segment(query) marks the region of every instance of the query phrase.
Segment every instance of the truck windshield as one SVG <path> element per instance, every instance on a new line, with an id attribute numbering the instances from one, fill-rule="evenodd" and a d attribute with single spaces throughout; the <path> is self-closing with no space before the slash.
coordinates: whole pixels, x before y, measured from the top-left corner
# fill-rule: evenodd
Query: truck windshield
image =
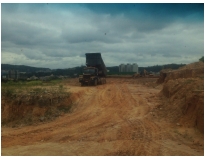
<path id="1" fill-rule="evenodd" d="M 95 69 L 84 69 L 84 74 L 94 74 L 95 73 Z"/>

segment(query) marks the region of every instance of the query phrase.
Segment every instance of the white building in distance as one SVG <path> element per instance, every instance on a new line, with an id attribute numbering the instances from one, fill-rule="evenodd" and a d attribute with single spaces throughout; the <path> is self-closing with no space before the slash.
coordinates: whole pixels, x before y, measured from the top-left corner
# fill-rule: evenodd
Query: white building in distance
<path id="1" fill-rule="evenodd" d="M 133 72 L 138 73 L 138 65 L 135 63 L 131 64 L 127 63 L 128 64 L 123 64 L 119 65 L 119 72 Z"/>

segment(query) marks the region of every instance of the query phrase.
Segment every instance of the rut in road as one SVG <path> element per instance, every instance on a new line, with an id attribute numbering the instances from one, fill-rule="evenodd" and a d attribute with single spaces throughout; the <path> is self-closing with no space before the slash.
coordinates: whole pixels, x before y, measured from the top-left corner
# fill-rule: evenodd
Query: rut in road
<path id="1" fill-rule="evenodd" d="M 77 88 L 83 90 L 83 95 L 81 95 L 73 105 L 72 113 L 67 114 L 52 122 L 36 126 L 29 126 L 14 130 L 8 134 L 3 133 L 2 140 L 3 153 L 10 148 L 13 152 L 22 153 L 14 147 L 21 144 L 23 146 L 19 149 L 25 152 L 25 155 L 29 155 L 33 153 L 45 155 L 120 155 L 173 155 L 194 155 L 187 146 L 182 147 L 176 146 L 177 140 L 179 140 L 166 130 L 165 125 L 154 120 L 154 115 L 150 114 L 153 108 L 160 102 L 160 98 L 156 95 L 160 90 L 155 88 L 151 88 L 135 83 L 129 80 L 119 80 L 119 82 L 108 80 L 108 84 L 91 87 L 93 86 Z M 33 152 L 29 154 L 25 149 L 32 148 Z M 55 153 L 51 151 L 55 149 Z"/>

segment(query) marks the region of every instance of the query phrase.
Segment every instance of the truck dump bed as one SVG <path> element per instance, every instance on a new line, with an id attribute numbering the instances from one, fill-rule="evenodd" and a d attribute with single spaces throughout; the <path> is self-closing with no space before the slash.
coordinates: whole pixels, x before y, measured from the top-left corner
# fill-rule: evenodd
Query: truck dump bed
<path id="1" fill-rule="evenodd" d="M 102 76 L 106 77 L 107 73 L 107 70 L 101 56 L 101 53 L 88 53 L 84 54 L 86 55 L 86 66 L 89 67 L 94 67 L 98 68 L 99 72 L 99 75 Z"/>

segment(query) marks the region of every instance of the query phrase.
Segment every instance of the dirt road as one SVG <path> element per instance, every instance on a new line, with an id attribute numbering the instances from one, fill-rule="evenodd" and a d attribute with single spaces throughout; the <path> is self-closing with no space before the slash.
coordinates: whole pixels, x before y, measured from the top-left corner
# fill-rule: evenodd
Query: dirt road
<path id="1" fill-rule="evenodd" d="M 49 156 L 56 155 L 60 156 L 63 155 L 113 155 L 131 155 L 142 156 L 151 155 L 155 156 L 168 155 L 204 155 L 204 148 L 202 143 L 200 143 L 203 139 L 203 135 L 193 128 L 184 128 L 174 123 L 170 123 L 158 117 L 156 112 L 163 112 L 163 108 L 157 108 L 163 99 L 159 94 L 162 86 L 148 87 L 140 83 L 133 79 L 123 79 L 109 78 L 106 85 L 83 87 L 66 84 L 66 88 L 70 90 L 75 96 L 75 101 L 72 108 L 72 112 L 63 115 L 54 121 L 30 126 L 14 128 L 3 127 L 1 132 L 2 142 L 1 155 L 45 155 Z"/>

